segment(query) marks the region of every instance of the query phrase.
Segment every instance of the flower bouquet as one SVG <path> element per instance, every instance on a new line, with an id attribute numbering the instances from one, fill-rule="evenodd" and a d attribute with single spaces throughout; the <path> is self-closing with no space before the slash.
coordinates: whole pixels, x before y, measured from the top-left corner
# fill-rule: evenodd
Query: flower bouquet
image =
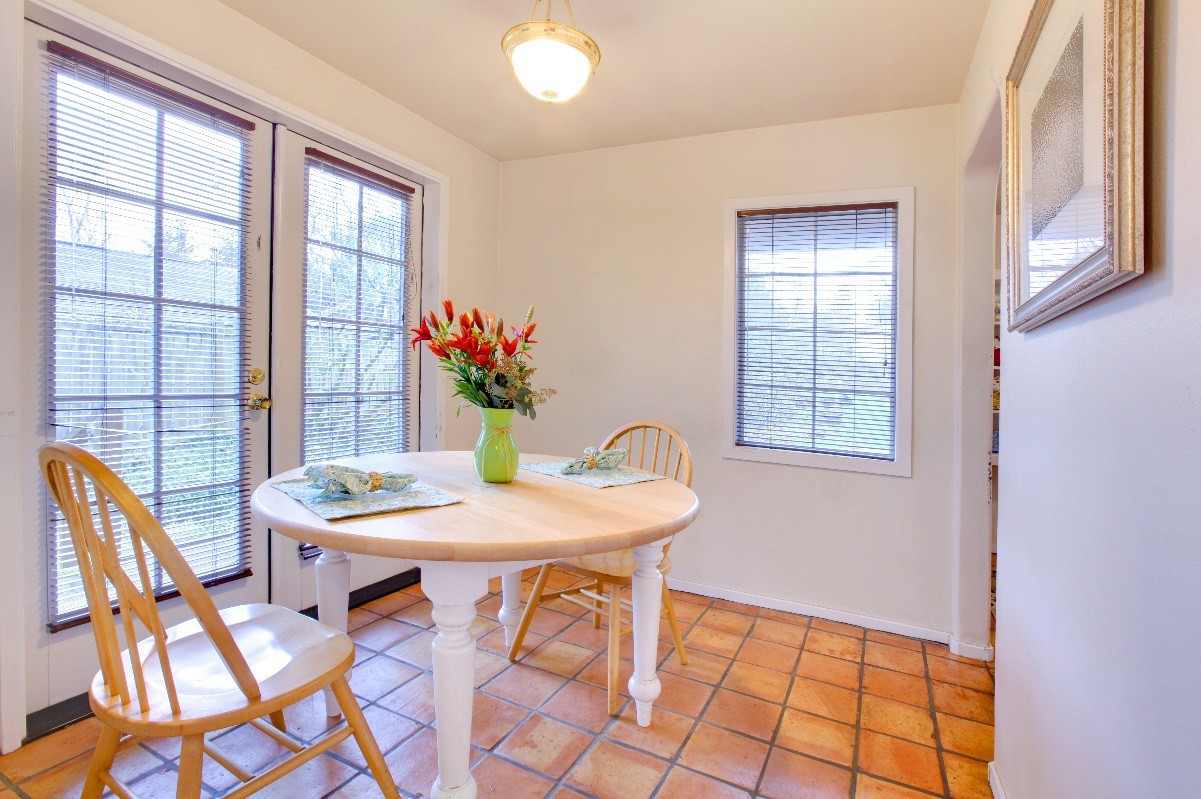
<path id="1" fill-rule="evenodd" d="M 476 471 L 485 482 L 510 483 L 517 472 L 518 452 L 511 435 L 511 424 L 514 410 L 534 420 L 537 406 L 542 404 L 555 392 L 551 389 L 535 389 L 530 382 L 536 370 L 531 364 L 533 344 L 538 343 L 533 337 L 536 327 L 531 306 L 521 327 L 513 327 L 507 335 L 503 320 L 475 309 L 456 318 L 453 302 L 448 299 L 443 301 L 444 320 L 431 310 L 412 331 L 411 347 L 425 341 L 441 368 L 451 376 L 455 396 L 480 409 L 482 417 L 481 434 L 475 449 Z"/>

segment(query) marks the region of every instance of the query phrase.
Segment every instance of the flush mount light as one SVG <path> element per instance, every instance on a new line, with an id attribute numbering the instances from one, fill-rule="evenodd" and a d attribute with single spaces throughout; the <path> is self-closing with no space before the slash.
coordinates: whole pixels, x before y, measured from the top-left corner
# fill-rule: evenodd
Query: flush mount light
<path id="1" fill-rule="evenodd" d="M 552 0 L 535 0 L 530 19 L 514 26 L 507 31 L 501 42 L 502 50 L 509 59 L 519 82 L 526 91 L 539 100 L 555 103 L 562 103 L 571 100 L 584 88 L 600 61 L 601 54 L 597 43 L 588 35 L 574 26 L 575 20 L 570 0 L 564 0 L 572 26 L 551 19 Z M 538 16 L 538 9 L 544 1 L 546 5 L 544 18 Z"/>

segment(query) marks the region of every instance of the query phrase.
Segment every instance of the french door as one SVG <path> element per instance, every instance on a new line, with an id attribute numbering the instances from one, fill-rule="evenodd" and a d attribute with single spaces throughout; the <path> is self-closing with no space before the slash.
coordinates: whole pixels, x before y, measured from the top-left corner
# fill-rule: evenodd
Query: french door
<path id="1" fill-rule="evenodd" d="M 82 585 L 69 535 L 57 511 L 37 482 L 36 448 L 47 440 L 69 441 L 98 454 L 128 483 L 162 524 L 220 606 L 268 600 L 268 533 L 249 516 L 249 493 L 268 473 L 268 421 L 260 395 L 268 383 L 272 124 L 27 22 L 24 160 L 26 255 L 22 277 L 29 359 L 23 401 L 38 422 L 26 433 L 29 483 L 23 508 L 30 589 L 41 587 L 27 607 L 27 706 L 31 711 L 84 692 L 96 670 L 95 652 Z M 189 615 L 164 572 L 154 569 L 165 623 L 177 623 Z"/>

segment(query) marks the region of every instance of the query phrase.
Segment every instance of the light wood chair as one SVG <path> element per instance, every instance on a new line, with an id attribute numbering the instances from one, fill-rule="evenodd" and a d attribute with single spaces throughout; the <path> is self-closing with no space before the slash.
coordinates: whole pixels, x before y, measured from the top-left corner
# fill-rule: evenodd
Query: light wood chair
<path id="1" fill-rule="evenodd" d="M 622 589 L 630 586 L 635 564 L 633 548 L 615 552 L 587 555 L 543 565 L 538 573 L 508 654 L 510 661 L 516 660 L 536 610 L 545 601 L 559 598 L 590 610 L 594 628 L 600 628 L 602 613 L 607 614 L 608 638 L 608 705 L 610 714 L 616 714 L 620 700 L 620 687 L 617 683 L 620 664 L 620 638 L 632 628 L 622 617 L 622 607 L 632 608 L 629 602 L 621 597 Z M 679 432 L 663 423 L 652 421 L 637 421 L 616 429 L 601 443 L 600 450 L 623 447 L 628 451 L 626 464 L 661 474 L 691 486 L 693 463 L 689 447 Z M 679 661 L 685 665 L 689 662 L 670 593 L 664 579 L 662 601 Z M 558 568 L 584 579 L 583 583 L 556 591 L 546 591 L 545 587 L 552 568 Z M 664 548 L 659 570 L 665 576 L 670 571 L 669 542 Z"/>
<path id="2" fill-rule="evenodd" d="M 344 677 L 355 661 L 354 645 L 349 637 L 295 611 L 267 604 L 247 604 L 219 611 L 177 548 L 139 498 L 99 459 L 73 444 L 55 443 L 41 448 L 41 471 L 69 527 L 86 595 L 101 668 L 89 690 L 90 707 L 104 726 L 87 773 L 81 799 L 98 799 L 106 787 L 121 799 L 131 799 L 133 793 L 109 770 L 124 737 L 182 737 L 176 797 L 194 799 L 200 796 L 203 758 L 206 754 L 243 783 L 226 796 L 233 799 L 249 796 L 354 735 L 385 797 L 400 799 L 376 741 Z M 247 722 L 294 754 L 258 774 L 250 774 L 205 739 L 204 734 Z M 287 734 L 283 709 L 325 688 L 331 689 L 347 721 L 306 747 Z M 196 618 L 165 629 L 154 598 L 150 556 L 163 568 Z M 111 607 L 109 584 L 115 591 L 125 648 L 119 639 L 117 615 Z M 140 622 L 150 635 L 138 641 L 134 622 Z"/>

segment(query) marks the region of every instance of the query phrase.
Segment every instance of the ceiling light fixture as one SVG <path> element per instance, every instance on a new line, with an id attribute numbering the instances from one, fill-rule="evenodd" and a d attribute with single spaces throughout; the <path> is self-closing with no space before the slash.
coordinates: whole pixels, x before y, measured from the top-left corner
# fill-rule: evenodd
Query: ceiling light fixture
<path id="1" fill-rule="evenodd" d="M 509 58 L 518 81 L 527 92 L 539 100 L 555 103 L 565 103 L 580 93 L 599 64 L 601 56 L 599 47 L 591 37 L 574 26 L 575 20 L 570 0 L 563 0 L 572 23 L 568 25 L 551 19 L 552 0 L 535 0 L 530 19 L 511 27 L 502 38 L 502 51 Z M 546 2 L 545 17 L 538 18 L 538 9 L 542 2 Z"/>

